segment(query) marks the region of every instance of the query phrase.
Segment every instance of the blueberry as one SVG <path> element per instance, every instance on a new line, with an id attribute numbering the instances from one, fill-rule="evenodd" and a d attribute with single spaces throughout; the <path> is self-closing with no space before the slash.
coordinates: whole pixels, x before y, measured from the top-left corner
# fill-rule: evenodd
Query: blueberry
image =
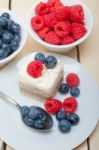
<path id="1" fill-rule="evenodd" d="M 45 60 L 45 55 L 42 53 L 37 53 L 34 58 L 35 60 L 39 60 L 43 62 L 44 64 Z"/>
<path id="2" fill-rule="evenodd" d="M 20 109 L 20 111 L 23 117 L 27 116 L 29 114 L 29 110 L 30 110 L 28 106 L 22 106 Z"/>
<path id="3" fill-rule="evenodd" d="M 12 26 L 14 23 L 14 21 L 12 20 L 8 20 L 7 28 L 10 32 L 12 28 Z"/>
<path id="4" fill-rule="evenodd" d="M 30 127 L 33 127 L 34 123 L 34 120 L 33 120 L 27 116 L 22 118 L 24 119 L 23 120 L 26 125 Z"/>
<path id="5" fill-rule="evenodd" d="M 13 23 L 12 26 L 11 31 L 12 29 L 13 33 L 17 33 L 15 34 L 20 33 L 21 29 L 20 25 L 16 23 Z"/>
<path id="6" fill-rule="evenodd" d="M 1 38 L 4 32 L 4 31 L 0 26 L 0 38 Z"/>
<path id="7" fill-rule="evenodd" d="M 59 92 L 62 94 L 67 94 L 69 92 L 69 88 L 67 84 L 64 83 L 60 85 Z"/>
<path id="8" fill-rule="evenodd" d="M 78 123 L 80 119 L 78 115 L 74 113 L 75 114 L 71 114 L 67 116 L 67 118 L 72 125 L 74 125 L 78 124 Z"/>
<path id="9" fill-rule="evenodd" d="M 13 51 L 16 51 L 19 47 L 19 41 L 13 40 L 12 39 L 11 44 L 10 46 Z"/>
<path id="10" fill-rule="evenodd" d="M 8 56 L 9 56 L 11 50 L 10 49 L 9 44 L 2 43 L 1 47 L 0 48 L 0 59 L 3 59 L 7 57 Z"/>
<path id="11" fill-rule="evenodd" d="M 56 66 L 57 62 L 57 61 L 56 57 L 49 55 L 51 56 L 48 56 L 45 60 L 45 65 L 48 69 L 52 69 Z"/>
<path id="12" fill-rule="evenodd" d="M 14 36 L 14 40 L 20 42 L 21 40 L 21 35 L 19 34 L 15 34 Z"/>
<path id="13" fill-rule="evenodd" d="M 0 27 L 4 29 L 6 29 L 8 22 L 8 21 L 5 17 L 1 17 L 0 15 Z"/>
<path id="14" fill-rule="evenodd" d="M 2 36 L 2 41 L 5 43 L 10 43 L 13 38 L 13 34 L 7 31 L 8 32 L 5 32 Z"/>
<path id="15" fill-rule="evenodd" d="M 56 119 L 59 120 L 59 121 L 67 118 L 67 113 L 63 110 L 59 111 L 56 115 Z"/>
<path id="16" fill-rule="evenodd" d="M 10 19 L 10 15 L 9 14 L 5 12 L 5 13 L 2 14 L 2 17 L 5 17 L 6 19 Z"/>
<path id="17" fill-rule="evenodd" d="M 34 127 L 38 129 L 43 129 L 45 127 L 45 123 L 42 119 L 38 118 L 34 121 Z"/>
<path id="18" fill-rule="evenodd" d="M 74 87 L 70 89 L 70 94 L 75 97 L 78 97 L 80 95 L 80 91 L 79 88 L 75 87 Z"/>
<path id="19" fill-rule="evenodd" d="M 68 120 L 64 119 L 60 121 L 59 120 L 58 126 L 59 130 L 64 133 L 66 133 L 70 132 L 71 128 L 71 124 Z"/>
<path id="20" fill-rule="evenodd" d="M 2 45 L 2 40 L 0 38 L 0 48 Z"/>

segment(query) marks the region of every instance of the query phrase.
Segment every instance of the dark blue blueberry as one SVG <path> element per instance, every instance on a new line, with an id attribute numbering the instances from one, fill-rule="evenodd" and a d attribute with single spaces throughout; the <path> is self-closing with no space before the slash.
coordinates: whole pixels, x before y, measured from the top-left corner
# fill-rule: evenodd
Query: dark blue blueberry
<path id="1" fill-rule="evenodd" d="M 41 119 L 39 118 L 35 120 L 34 123 L 34 127 L 37 129 L 43 129 L 45 126 L 45 122 Z"/>
<path id="2" fill-rule="evenodd" d="M 46 120 L 46 114 L 40 109 L 34 106 L 31 106 L 30 109 L 29 113 L 29 117 L 33 119 L 39 118 L 43 120 Z"/>
<path id="3" fill-rule="evenodd" d="M 20 111 L 23 117 L 27 116 L 29 114 L 29 110 L 30 110 L 28 106 L 22 106 L 20 109 Z"/>
<path id="4" fill-rule="evenodd" d="M 0 26 L 0 38 L 1 38 L 4 32 L 4 31 Z"/>
<path id="5" fill-rule="evenodd" d="M 52 55 L 48 56 L 45 60 L 45 65 L 48 69 L 52 69 L 56 66 L 57 62 L 57 60 L 55 56 L 50 56 Z"/>
<path id="6" fill-rule="evenodd" d="M 60 85 L 59 92 L 62 94 L 67 94 L 69 92 L 69 88 L 67 84 L 64 83 Z"/>
<path id="7" fill-rule="evenodd" d="M 9 14 L 5 12 L 5 13 L 2 14 L 2 17 L 5 17 L 6 19 L 10 19 L 10 15 Z"/>
<path id="8" fill-rule="evenodd" d="M 2 47 L 2 40 L 0 38 L 0 47 Z"/>
<path id="9" fill-rule="evenodd" d="M 80 94 L 80 89 L 76 87 L 74 87 L 70 89 L 70 94 L 75 97 L 78 97 Z"/>
<path id="10" fill-rule="evenodd" d="M 21 40 L 21 35 L 19 34 L 15 34 L 14 36 L 14 40 L 20 42 Z"/>
<path id="11" fill-rule="evenodd" d="M 42 53 L 37 53 L 34 58 L 35 60 L 39 60 L 43 62 L 44 64 L 45 60 L 45 55 Z"/>
<path id="12" fill-rule="evenodd" d="M 74 113 L 75 114 L 71 114 L 67 116 L 67 118 L 72 125 L 74 125 L 78 124 L 78 123 L 80 119 L 78 115 Z"/>
<path id="13" fill-rule="evenodd" d="M 10 43 L 13 38 L 13 34 L 9 32 L 5 32 L 2 36 L 2 41 L 5 43 Z"/>
<path id="14" fill-rule="evenodd" d="M 8 20 L 7 28 L 10 32 L 12 28 L 12 26 L 14 23 L 14 21 L 12 20 Z"/>
<path id="15" fill-rule="evenodd" d="M 67 113 L 63 110 L 59 111 L 56 115 L 56 119 L 59 120 L 59 121 L 67 118 Z"/>
<path id="16" fill-rule="evenodd" d="M 58 126 L 59 130 L 63 133 L 67 133 L 70 132 L 71 128 L 71 124 L 68 120 L 64 119 L 60 121 L 59 120 Z"/>
<path id="17" fill-rule="evenodd" d="M 16 23 L 13 23 L 11 29 L 13 32 L 13 33 L 17 33 L 15 34 L 20 33 L 21 29 L 20 25 Z"/>
<path id="18" fill-rule="evenodd" d="M 34 120 L 33 120 L 27 116 L 22 118 L 24 119 L 23 120 L 26 125 L 30 127 L 33 127 L 34 123 Z"/>
<path id="19" fill-rule="evenodd" d="M 8 21 L 5 17 L 1 17 L 0 15 L 0 27 L 4 29 L 6 29 L 8 22 Z"/>
<path id="20" fill-rule="evenodd" d="M 7 57 L 8 56 L 9 56 L 11 50 L 10 49 L 9 45 L 7 44 L 2 43 L 2 46 L 0 48 L 0 58 L 1 60 Z"/>
<path id="21" fill-rule="evenodd" d="M 10 46 L 13 51 L 16 51 L 19 47 L 20 43 L 19 45 L 19 41 L 13 40 L 12 39 L 11 44 Z"/>

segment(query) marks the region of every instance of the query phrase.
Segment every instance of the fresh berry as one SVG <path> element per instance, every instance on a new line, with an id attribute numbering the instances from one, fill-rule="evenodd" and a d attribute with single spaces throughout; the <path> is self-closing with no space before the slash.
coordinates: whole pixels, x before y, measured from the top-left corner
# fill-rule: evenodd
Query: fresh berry
<path id="1" fill-rule="evenodd" d="M 61 7 L 65 6 L 60 2 L 62 1 L 58 0 L 48 0 L 48 4 L 50 7 L 50 12 L 53 12 Z"/>
<path id="2" fill-rule="evenodd" d="M 14 21 L 12 20 L 8 20 L 7 28 L 10 32 L 12 28 L 12 26 L 14 23 Z"/>
<path id="3" fill-rule="evenodd" d="M 12 32 L 16 34 L 17 34 L 21 32 L 21 28 L 19 24 L 15 23 L 13 23 L 11 27 Z"/>
<path id="4" fill-rule="evenodd" d="M 55 14 L 58 20 L 62 21 L 68 19 L 69 17 L 70 8 L 67 6 L 63 6 L 65 7 L 61 7 L 57 9 L 56 8 Z"/>
<path id="5" fill-rule="evenodd" d="M 67 118 L 67 114 L 64 110 L 60 110 L 56 115 L 56 119 L 59 120 L 59 121 Z"/>
<path id="6" fill-rule="evenodd" d="M 22 115 L 22 117 L 24 117 L 28 115 L 29 114 L 29 110 L 30 110 L 28 106 L 22 106 L 21 108 L 20 106 L 20 111 Z"/>
<path id="7" fill-rule="evenodd" d="M 59 92 L 62 94 L 67 94 L 69 92 L 69 88 L 67 84 L 63 83 L 60 85 Z"/>
<path id="8" fill-rule="evenodd" d="M 70 132 L 71 128 L 71 124 L 68 120 L 64 119 L 60 121 L 59 120 L 58 126 L 59 130 L 63 133 L 67 133 Z"/>
<path id="9" fill-rule="evenodd" d="M 39 31 L 37 30 L 41 30 L 44 26 L 44 23 L 43 18 L 39 16 L 34 16 L 36 17 L 32 17 L 31 21 L 31 25 L 33 29 Z"/>
<path id="10" fill-rule="evenodd" d="M 15 51 L 19 48 L 20 44 L 19 46 L 19 41 L 17 41 L 13 39 L 11 42 L 11 46 L 10 46 L 13 51 Z"/>
<path id="11" fill-rule="evenodd" d="M 61 37 L 65 37 L 67 35 L 71 32 L 71 25 L 69 21 L 61 21 L 57 23 L 54 28 L 57 35 Z"/>
<path id="12" fill-rule="evenodd" d="M 71 114 L 67 116 L 68 121 L 73 125 L 79 124 L 78 123 L 80 119 L 78 115 L 74 113 L 75 114 Z"/>
<path id="13" fill-rule="evenodd" d="M 36 119 L 35 119 L 34 123 L 34 127 L 37 129 L 43 129 L 45 127 L 45 123 L 42 119 L 38 118 Z"/>
<path id="14" fill-rule="evenodd" d="M 0 60 L 4 59 L 5 58 L 11 54 L 11 50 L 9 44 L 2 43 L 1 47 L 0 48 Z"/>
<path id="15" fill-rule="evenodd" d="M 50 11 L 49 5 L 47 3 L 41 2 L 36 6 L 35 10 L 38 16 L 39 14 L 40 16 L 43 15 L 48 14 Z"/>
<path id="16" fill-rule="evenodd" d="M 73 23 L 71 26 L 72 30 L 72 34 L 75 39 L 76 40 L 77 40 L 84 36 L 87 32 L 87 30 L 84 25 L 77 23 Z"/>
<path id="17" fill-rule="evenodd" d="M 42 53 L 37 53 L 34 58 L 34 60 L 39 60 L 43 62 L 44 64 L 45 60 L 45 55 Z"/>
<path id="18" fill-rule="evenodd" d="M 62 45 L 65 45 L 73 43 L 75 41 L 73 37 L 74 36 L 69 35 L 65 36 L 62 40 Z"/>
<path id="19" fill-rule="evenodd" d="M 4 35 L 5 30 L 0 27 L 0 38 L 2 38 L 3 33 Z"/>
<path id="20" fill-rule="evenodd" d="M 58 22 L 55 15 L 55 12 L 51 12 L 53 13 L 48 14 L 43 17 L 44 18 L 44 22 L 46 25 L 48 27 L 53 29 L 55 24 Z"/>
<path id="21" fill-rule="evenodd" d="M 5 17 L 6 19 L 10 19 L 10 15 L 9 14 L 5 12 L 5 13 L 2 14 L 2 17 Z"/>
<path id="22" fill-rule="evenodd" d="M 0 16 L 0 27 L 4 29 L 6 29 L 8 22 L 8 20 L 4 17 Z"/>
<path id="23" fill-rule="evenodd" d="M 70 7 L 70 20 L 74 22 L 83 23 L 84 21 L 84 14 L 83 7 L 80 5 L 74 5 Z"/>
<path id="24" fill-rule="evenodd" d="M 33 127 L 34 123 L 34 122 L 35 121 L 27 116 L 22 118 L 24 123 L 28 126 L 31 127 Z"/>
<path id="25" fill-rule="evenodd" d="M 2 41 L 5 43 L 10 43 L 13 38 L 13 34 L 10 32 L 6 31 L 2 36 Z"/>
<path id="26" fill-rule="evenodd" d="M 62 108 L 62 104 L 61 101 L 60 101 L 56 99 L 52 99 L 50 100 L 46 100 L 45 104 L 45 108 L 47 111 L 48 112 L 54 115 L 54 114 L 58 113 L 61 109 Z"/>
<path id="27" fill-rule="evenodd" d="M 30 62 L 27 67 L 27 71 L 29 75 L 35 78 L 37 78 L 41 76 L 43 68 L 43 63 L 41 61 L 37 60 Z"/>
<path id="28" fill-rule="evenodd" d="M 46 57 L 45 62 L 45 66 L 49 69 L 53 69 L 56 65 L 57 64 L 57 60 L 55 56 L 49 55 L 50 56 Z"/>
<path id="29" fill-rule="evenodd" d="M 69 97 L 65 99 L 63 103 L 63 108 L 65 112 L 70 114 L 75 112 L 77 108 L 78 104 L 75 98 L 71 97 Z"/>
<path id="30" fill-rule="evenodd" d="M 2 40 L 0 38 L 0 47 L 2 47 Z"/>
<path id="31" fill-rule="evenodd" d="M 78 87 L 74 87 L 70 89 L 70 94 L 74 97 L 78 97 L 80 94 L 80 89 Z"/>
<path id="32" fill-rule="evenodd" d="M 49 32 L 49 28 L 47 27 L 45 27 L 39 31 L 38 32 L 39 37 L 44 40 L 45 40 L 46 34 Z"/>
<path id="33" fill-rule="evenodd" d="M 13 39 L 16 41 L 20 42 L 21 40 L 21 35 L 19 34 L 15 34 Z"/>
<path id="34" fill-rule="evenodd" d="M 80 84 L 80 80 L 77 74 L 73 73 L 71 73 L 67 75 L 66 80 L 67 83 L 69 87 L 72 87 L 70 88 L 78 86 Z"/>
<path id="35" fill-rule="evenodd" d="M 46 33 L 45 41 L 50 44 L 57 45 L 61 44 L 61 40 L 57 34 L 53 31 L 50 31 L 50 33 L 49 31 L 47 35 Z"/>

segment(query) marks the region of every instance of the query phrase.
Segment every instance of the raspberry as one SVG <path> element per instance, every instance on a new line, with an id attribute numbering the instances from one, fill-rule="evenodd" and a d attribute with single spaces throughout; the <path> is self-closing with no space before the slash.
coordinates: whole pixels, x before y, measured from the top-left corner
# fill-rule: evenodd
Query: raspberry
<path id="1" fill-rule="evenodd" d="M 48 4 L 50 8 L 50 12 L 53 12 L 57 9 L 64 6 L 59 0 L 49 0 L 48 3 Z"/>
<path id="2" fill-rule="evenodd" d="M 63 108 L 65 112 L 71 114 L 75 112 L 77 108 L 78 104 L 75 98 L 71 97 L 69 97 L 65 99 L 63 103 Z"/>
<path id="3" fill-rule="evenodd" d="M 57 22 L 57 18 L 56 20 L 55 13 L 53 12 L 49 14 L 44 16 L 44 21 L 47 27 L 53 28 L 53 27 Z"/>
<path id="4" fill-rule="evenodd" d="M 47 35 L 46 33 L 45 41 L 50 44 L 57 45 L 61 44 L 61 40 L 58 36 L 54 31 L 50 31 L 50 33 L 49 31 Z"/>
<path id="5" fill-rule="evenodd" d="M 31 25 L 34 30 L 38 30 L 37 31 L 42 29 L 44 25 L 44 23 L 43 18 L 39 16 L 34 16 L 36 17 L 32 17 L 31 21 Z"/>
<path id="6" fill-rule="evenodd" d="M 80 80 L 77 74 L 73 73 L 71 73 L 67 75 L 66 80 L 67 83 L 69 87 L 72 87 L 70 88 L 78 86 L 80 84 Z"/>
<path id="7" fill-rule="evenodd" d="M 49 5 L 47 3 L 41 2 L 36 6 L 35 11 L 37 14 L 37 15 L 41 15 L 39 16 L 47 14 L 51 11 L 50 10 Z"/>
<path id="8" fill-rule="evenodd" d="M 54 28 L 55 28 L 55 31 L 58 36 L 63 37 L 69 34 L 71 30 L 71 25 L 69 21 L 61 21 L 57 23 Z"/>
<path id="9" fill-rule="evenodd" d="M 44 40 L 45 39 L 47 32 L 48 34 L 49 28 L 48 27 L 44 27 L 42 30 L 38 31 L 38 36 L 39 34 L 40 38 Z"/>
<path id="10" fill-rule="evenodd" d="M 74 5 L 70 7 L 70 20 L 74 22 L 83 23 L 84 21 L 84 14 L 83 7 L 80 5 Z"/>
<path id="11" fill-rule="evenodd" d="M 69 18 L 69 14 L 70 8 L 68 6 L 62 7 L 61 7 L 55 10 L 57 11 L 55 11 L 57 19 L 61 21 L 62 19 L 62 21 Z"/>
<path id="12" fill-rule="evenodd" d="M 73 36 L 68 35 L 66 36 L 62 39 L 62 45 L 65 45 L 73 43 L 75 41 L 73 37 Z"/>
<path id="13" fill-rule="evenodd" d="M 35 78 L 36 78 L 40 77 L 43 69 L 43 63 L 41 61 L 37 60 L 30 62 L 27 67 L 27 71 L 29 75 Z"/>
<path id="14" fill-rule="evenodd" d="M 84 25 L 78 23 L 74 23 L 71 25 L 72 31 L 72 33 L 75 39 L 76 40 L 77 40 L 84 36 L 87 32 L 87 30 Z"/>
<path id="15" fill-rule="evenodd" d="M 53 115 L 57 113 L 61 110 L 62 106 L 62 105 L 61 101 L 60 101 L 56 99 L 51 99 L 53 100 L 47 100 L 45 103 L 45 108 L 49 114 L 50 113 L 53 114 Z"/>

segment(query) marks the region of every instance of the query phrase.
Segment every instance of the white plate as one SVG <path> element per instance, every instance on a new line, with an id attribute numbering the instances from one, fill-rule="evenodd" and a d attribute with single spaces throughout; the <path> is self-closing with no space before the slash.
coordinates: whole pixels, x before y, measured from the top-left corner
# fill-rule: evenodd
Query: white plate
<path id="1" fill-rule="evenodd" d="M 79 106 L 78 109 L 76 113 L 79 114 L 80 118 L 80 122 L 77 126 L 73 127 L 71 132 L 67 134 L 64 134 L 60 133 L 57 127 L 57 122 L 56 120 L 52 131 L 51 132 L 41 133 L 27 127 L 22 123 L 19 111 L 15 108 L 4 101 L 4 100 L 0 99 L 0 138 L 7 142 L 8 144 L 17 150 L 65 150 L 69 150 L 74 148 L 83 142 L 92 132 L 95 128 L 98 121 L 99 115 L 99 110 L 98 112 L 99 104 L 99 96 L 98 87 L 93 79 L 90 75 L 83 67 L 83 66 L 74 60 L 67 57 L 61 55 L 55 54 L 64 64 L 64 68 L 65 74 L 69 73 L 70 72 L 74 72 L 78 74 L 80 78 L 81 82 L 80 87 L 81 93 L 78 99 L 77 98 Z M 38 105 L 43 107 L 43 101 L 40 101 L 33 97 L 23 95 L 20 91 L 18 85 L 18 69 L 15 64 L 18 62 L 13 62 L 3 69 L 0 73 L 0 90 L 4 92 L 8 95 L 13 98 L 19 103 L 22 105 Z M 57 98 L 62 100 L 69 95 L 63 96 L 57 93 L 56 98 Z M 22 65 L 27 61 L 27 57 L 21 62 L 21 66 Z"/>

